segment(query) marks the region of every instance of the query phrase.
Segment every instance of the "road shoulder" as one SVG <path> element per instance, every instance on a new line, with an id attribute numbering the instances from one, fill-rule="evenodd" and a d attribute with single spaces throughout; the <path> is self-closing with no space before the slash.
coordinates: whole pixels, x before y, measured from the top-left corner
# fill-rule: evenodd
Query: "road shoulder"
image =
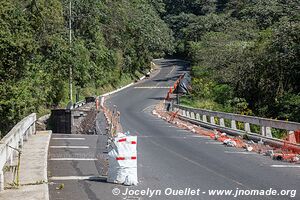
<path id="1" fill-rule="evenodd" d="M 47 180 L 47 162 L 48 148 L 51 135 L 52 131 L 37 131 L 37 133 L 29 137 L 28 141 L 24 143 L 24 147 L 22 149 L 20 169 L 20 182 L 21 186 L 17 189 L 7 189 L 0 193 L 0 199 L 13 200 L 17 199 L 28 200 L 39 200 L 43 199 L 48 200 L 49 198 L 49 194 Z"/>

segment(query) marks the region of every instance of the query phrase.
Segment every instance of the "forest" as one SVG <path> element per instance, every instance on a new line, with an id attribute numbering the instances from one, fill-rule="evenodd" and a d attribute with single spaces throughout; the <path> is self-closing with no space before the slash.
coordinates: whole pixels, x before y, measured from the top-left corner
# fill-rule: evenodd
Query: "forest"
<path id="1" fill-rule="evenodd" d="M 33 112 L 43 115 L 53 108 L 64 107 L 69 101 L 68 94 L 69 67 L 73 69 L 73 94 L 81 97 L 99 94 L 130 82 L 148 71 L 152 58 L 173 57 L 191 61 L 192 88 L 192 93 L 182 98 L 182 102 L 190 106 L 249 115 L 253 115 L 300 122 L 300 0 L 121 0 L 72 0 L 72 14 L 70 19 L 69 12 L 69 0 L 0 0 L 0 106 L 0 132 L 5 133 L 22 118 Z M 69 19 L 72 23 L 72 43 L 69 42 Z"/>
<path id="2" fill-rule="evenodd" d="M 192 0 L 188 1 L 180 0 L 165 0 L 160 3 L 166 5 L 161 13 L 164 20 L 173 31 L 176 43 L 175 48 L 175 54 L 192 62 L 193 89 L 192 94 L 182 99 L 184 104 L 196 107 L 248 115 L 252 115 L 300 122 L 300 11 L 300 0 Z"/>
<path id="3" fill-rule="evenodd" d="M 0 94 L 0 132 L 5 133 L 22 118 L 33 112 L 37 112 L 41 116 L 52 108 L 63 107 L 69 102 L 68 82 L 70 65 L 73 70 L 73 100 L 78 92 L 81 97 L 99 94 L 130 82 L 143 74 L 149 68 L 152 57 L 162 57 L 173 52 L 173 39 L 171 31 L 161 18 L 151 2 L 144 0 L 103 1 L 97 0 L 72 0 L 72 44 L 69 43 L 69 0 L 0 0 Z"/>

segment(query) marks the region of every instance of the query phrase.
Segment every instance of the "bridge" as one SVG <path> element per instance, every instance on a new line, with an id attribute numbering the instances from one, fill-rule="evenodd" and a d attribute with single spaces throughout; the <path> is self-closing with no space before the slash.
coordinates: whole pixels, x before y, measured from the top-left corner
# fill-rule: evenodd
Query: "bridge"
<path id="1" fill-rule="evenodd" d="M 194 199 L 216 199 L 221 198 L 207 193 L 212 189 L 245 190 L 268 190 L 272 189 L 278 191 L 299 189 L 300 179 L 299 175 L 300 165 L 273 160 L 268 157 L 236 148 L 229 148 L 215 141 L 204 135 L 194 133 L 186 129 L 180 129 L 175 125 L 153 115 L 152 112 L 157 104 L 163 100 L 168 90 L 183 72 L 187 72 L 187 64 L 179 60 L 166 60 L 162 59 L 154 62 L 161 67 L 151 77 L 109 94 L 106 98 L 106 104 L 109 109 L 116 105 L 121 114 L 121 122 L 123 129 L 138 137 L 138 175 L 140 184 L 133 188 L 107 183 L 104 178 L 107 168 L 107 157 L 106 144 L 107 140 L 105 119 L 102 112 L 96 117 L 98 122 L 96 135 L 52 133 L 49 146 L 47 150 L 47 179 L 40 182 L 48 187 L 40 189 L 51 199 L 101 199 L 108 200 L 128 198 L 141 199 L 150 199 L 149 195 L 139 193 L 135 195 L 128 195 L 128 188 L 137 191 L 159 191 L 167 189 L 189 189 L 202 192 Z M 275 129 L 285 130 L 290 133 L 300 129 L 300 123 L 261 118 L 192 108 L 180 105 L 173 104 L 170 111 L 178 114 L 178 118 L 202 128 L 204 132 L 216 129 L 233 136 L 247 136 L 250 141 L 261 142 L 277 146 L 282 146 L 284 141 L 273 137 L 272 132 Z M 21 121 L 0 141 L 0 175 L 1 189 L 0 196 L 8 190 L 4 190 L 4 166 L 10 166 L 18 154 L 16 150 L 22 149 L 26 142 L 35 137 L 36 114 L 32 114 Z M 291 196 L 279 194 L 272 196 L 242 196 L 241 199 L 290 199 Z M 152 199 L 191 199 L 192 196 L 158 194 Z M 221 199 L 232 199 L 234 195 L 222 195 Z M 81 102 L 74 107 L 81 107 L 85 102 Z M 300 144 L 291 144 L 297 148 Z M 121 193 L 113 193 L 117 190 Z M 14 189 L 13 194 L 18 192 Z M 238 125 L 243 125 L 240 129 Z"/>

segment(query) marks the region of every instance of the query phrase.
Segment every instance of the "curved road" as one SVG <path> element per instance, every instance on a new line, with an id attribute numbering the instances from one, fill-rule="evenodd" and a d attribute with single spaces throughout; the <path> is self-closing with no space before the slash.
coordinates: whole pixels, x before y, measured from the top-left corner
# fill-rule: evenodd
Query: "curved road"
<path id="1" fill-rule="evenodd" d="M 288 168 L 289 164 L 280 162 L 252 153 L 245 154 L 242 150 L 226 147 L 213 141 L 208 138 L 193 134 L 187 131 L 181 130 L 150 114 L 155 104 L 165 97 L 168 90 L 164 87 L 171 86 L 174 82 L 186 69 L 185 63 L 178 60 L 156 60 L 155 62 L 161 66 L 160 72 L 152 78 L 145 80 L 111 96 L 107 101 L 110 106 L 117 105 L 121 115 L 121 123 L 125 131 L 129 130 L 131 134 L 138 136 L 138 167 L 139 185 L 135 187 L 127 187 L 106 183 L 100 180 L 74 180 L 86 176 L 98 176 L 103 167 L 98 159 L 104 144 L 100 136 L 81 136 L 82 140 L 76 139 L 65 140 L 53 139 L 53 137 L 80 137 L 78 136 L 65 136 L 53 135 L 50 145 L 87 145 L 90 149 L 54 150 L 50 150 L 50 158 L 64 156 L 88 155 L 85 158 L 91 158 L 96 155 L 96 160 L 79 160 L 71 161 L 49 160 L 49 177 L 75 176 L 69 180 L 58 179 L 53 181 L 50 187 L 50 199 L 99 199 L 103 200 L 120 199 L 195 199 L 201 199 L 205 200 L 216 199 L 255 199 L 260 200 L 267 199 L 299 199 L 299 194 L 292 198 L 295 194 L 294 191 L 282 191 L 289 194 L 283 196 L 279 194 L 273 195 L 238 196 L 234 197 L 236 190 L 264 190 L 268 191 L 295 190 L 300 190 L 300 168 Z M 209 195 L 210 190 L 223 190 L 232 190 L 231 195 Z M 138 193 L 131 195 L 112 195 L 112 189 L 125 193 L 128 189 Z M 198 194 L 192 196 L 190 190 L 195 190 Z M 187 193 L 175 193 L 180 189 Z M 279 168 L 273 167 L 273 165 L 284 165 Z M 168 195 L 164 192 L 175 192 Z M 152 198 L 150 190 L 154 193 Z M 143 189 L 146 194 L 141 194 Z"/>

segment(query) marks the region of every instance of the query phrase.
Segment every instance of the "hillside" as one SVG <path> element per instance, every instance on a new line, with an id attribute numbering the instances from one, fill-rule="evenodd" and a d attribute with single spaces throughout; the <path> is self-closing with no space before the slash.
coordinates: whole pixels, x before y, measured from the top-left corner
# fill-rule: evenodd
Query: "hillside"
<path id="1" fill-rule="evenodd" d="M 118 1 L 72 0 L 71 34 L 73 42 L 69 43 L 69 0 L 23 0 L 19 1 L 7 0 L 0 0 L 0 94 L 0 132 L 5 133 L 22 118 L 32 112 L 36 112 L 40 115 L 48 112 L 52 108 L 63 107 L 69 102 L 69 69 L 72 68 L 73 98 L 99 94 L 130 82 L 149 70 L 151 59 L 171 55 L 188 60 L 192 62 L 193 93 L 183 98 L 184 103 L 192 106 L 216 110 L 296 121 L 300 122 L 300 27 L 299 0 L 188 0 L 128 0 Z"/>

